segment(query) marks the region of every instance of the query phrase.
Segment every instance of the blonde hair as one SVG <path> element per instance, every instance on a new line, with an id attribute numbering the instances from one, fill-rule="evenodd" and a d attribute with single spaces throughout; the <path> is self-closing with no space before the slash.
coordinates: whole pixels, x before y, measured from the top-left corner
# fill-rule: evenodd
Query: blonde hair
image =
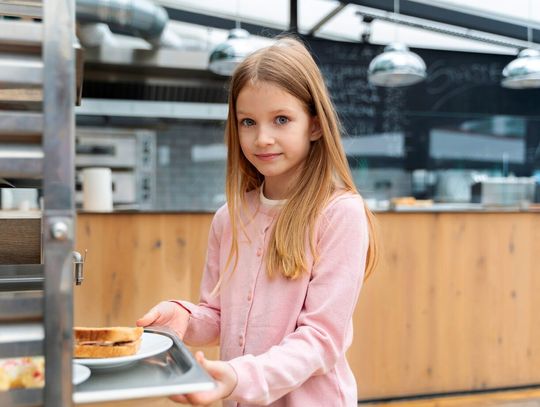
<path id="1" fill-rule="evenodd" d="M 241 226 L 239 207 L 247 208 L 245 197 L 247 192 L 260 188 L 264 178 L 242 153 L 239 140 L 236 107 L 238 95 L 246 85 L 263 82 L 278 86 L 301 101 L 310 115 L 319 117 L 321 137 L 312 142 L 305 166 L 284 206 L 279 213 L 270 236 L 266 257 L 267 272 L 271 276 L 277 269 L 286 278 L 295 279 L 308 269 L 305 250 L 306 232 L 309 232 L 311 250 L 316 261 L 317 254 L 314 248 L 314 230 L 317 218 L 337 189 L 357 193 L 342 145 L 338 119 L 320 71 L 310 53 L 300 41 L 289 37 L 279 39 L 272 45 L 250 55 L 236 68 L 231 79 L 228 103 L 228 116 L 225 138 L 228 151 L 226 177 L 226 192 L 229 214 L 232 226 L 232 243 L 225 270 L 235 258 L 233 271 L 238 263 L 238 237 L 237 226 Z M 369 276 L 376 264 L 376 238 L 373 213 L 365 206 L 369 227 L 369 244 L 365 277 Z"/>

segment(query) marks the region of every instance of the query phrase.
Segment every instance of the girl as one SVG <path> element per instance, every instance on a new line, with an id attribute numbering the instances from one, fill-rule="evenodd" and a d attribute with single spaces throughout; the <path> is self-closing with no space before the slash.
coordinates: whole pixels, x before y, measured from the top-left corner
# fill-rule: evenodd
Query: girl
<path id="1" fill-rule="evenodd" d="M 172 397 L 177 402 L 205 404 L 225 398 L 225 406 L 266 405 L 296 407 L 357 405 L 356 383 L 345 354 L 352 341 L 352 316 L 363 280 L 374 267 L 375 253 L 371 215 L 355 188 L 341 143 L 337 118 L 320 72 L 310 54 L 300 42 L 289 38 L 283 39 L 249 56 L 238 66 L 231 79 L 226 137 L 228 149 L 226 184 L 227 203 L 216 212 L 210 231 L 206 264 L 201 285 L 201 299 L 198 305 L 183 301 L 160 302 L 137 322 L 138 326 L 162 325 L 171 326 L 188 345 L 203 346 L 219 342 L 222 361 L 209 361 L 199 351 L 195 358 L 215 378 L 217 386 L 213 391 Z"/>

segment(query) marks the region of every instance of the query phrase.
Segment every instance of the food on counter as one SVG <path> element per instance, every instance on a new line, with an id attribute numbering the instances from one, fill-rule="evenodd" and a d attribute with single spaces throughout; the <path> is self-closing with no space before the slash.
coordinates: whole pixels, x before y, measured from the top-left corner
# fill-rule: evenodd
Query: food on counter
<path id="1" fill-rule="evenodd" d="M 433 205 L 433 200 L 428 199 L 422 200 L 417 199 L 413 197 L 407 196 L 403 196 L 405 197 L 396 197 L 391 199 L 391 207 L 402 206 L 428 207 Z"/>
<path id="2" fill-rule="evenodd" d="M 44 386 L 44 359 L 41 355 L 37 357 L 28 357 L 4 359 L 0 359 L 0 391 L 4 391 L 12 389 L 23 388 L 39 388 Z"/>
<path id="3" fill-rule="evenodd" d="M 139 350 L 143 328 L 141 327 L 74 327 L 74 358 L 108 358 L 113 357 L 128 356 L 136 354 Z"/>

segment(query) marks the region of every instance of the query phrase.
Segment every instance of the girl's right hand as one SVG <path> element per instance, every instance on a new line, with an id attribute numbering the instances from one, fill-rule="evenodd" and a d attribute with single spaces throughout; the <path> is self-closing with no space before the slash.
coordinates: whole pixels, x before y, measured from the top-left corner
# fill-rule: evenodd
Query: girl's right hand
<path id="1" fill-rule="evenodd" d="M 152 308 L 146 314 L 136 321 L 137 326 L 145 327 L 151 325 L 166 326 L 172 329 L 182 340 L 187 329 L 190 315 L 188 311 L 176 303 L 169 301 L 162 301 Z"/>

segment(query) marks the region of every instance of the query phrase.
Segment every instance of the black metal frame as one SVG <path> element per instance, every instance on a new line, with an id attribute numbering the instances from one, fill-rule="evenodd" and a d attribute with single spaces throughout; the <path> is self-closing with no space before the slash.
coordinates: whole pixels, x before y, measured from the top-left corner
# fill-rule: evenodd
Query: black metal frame
<path id="1" fill-rule="evenodd" d="M 431 5 L 410 0 L 400 0 L 400 14 L 426 20 L 479 31 L 525 41 L 527 40 L 527 25 L 509 19 L 505 20 L 492 18 L 478 14 L 469 13 L 439 6 Z M 222 29 L 231 29 L 235 27 L 235 20 L 227 18 L 192 12 L 166 7 L 169 17 L 173 20 Z M 309 35 L 313 35 L 326 23 L 343 9 L 345 5 L 352 4 L 390 12 L 394 11 L 394 0 L 343 0 L 339 6 L 324 17 L 309 31 Z M 286 29 L 281 29 L 243 22 L 241 26 L 253 34 L 268 37 L 283 33 Z M 293 30 L 298 27 L 297 0 L 290 0 L 291 19 L 289 25 L 289 30 Z M 540 42 L 540 29 L 531 26 L 531 42 Z"/>

